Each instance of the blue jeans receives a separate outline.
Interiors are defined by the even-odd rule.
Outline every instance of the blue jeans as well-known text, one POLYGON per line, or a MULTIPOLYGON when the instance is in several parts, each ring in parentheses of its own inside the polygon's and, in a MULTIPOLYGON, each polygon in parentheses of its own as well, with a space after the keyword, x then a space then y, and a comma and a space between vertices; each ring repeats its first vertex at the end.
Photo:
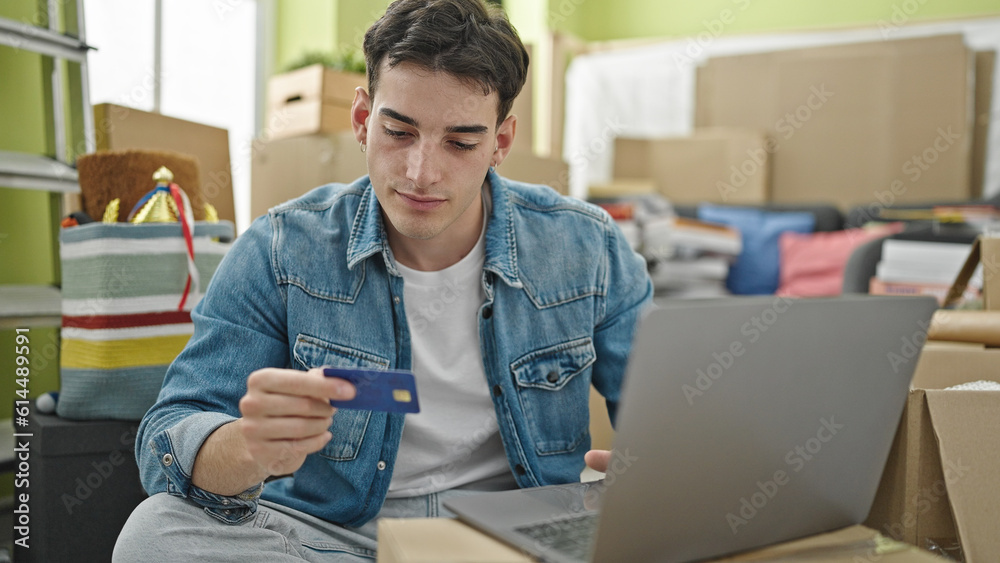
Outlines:
POLYGON ((137 507, 121 531, 113 556, 113 562, 181 561, 186 563, 210 561, 253 562, 370 562, 376 559, 377 540, 376 531, 378 518, 454 517, 443 505, 444 500, 462 495, 475 494, 475 490, 451 490, 415 497, 387 499, 377 517, 357 528, 342 527, 284 506, 261 500, 254 516, 239 524, 225 523, 198 505, 186 499, 162 493, 151 496, 137 507))

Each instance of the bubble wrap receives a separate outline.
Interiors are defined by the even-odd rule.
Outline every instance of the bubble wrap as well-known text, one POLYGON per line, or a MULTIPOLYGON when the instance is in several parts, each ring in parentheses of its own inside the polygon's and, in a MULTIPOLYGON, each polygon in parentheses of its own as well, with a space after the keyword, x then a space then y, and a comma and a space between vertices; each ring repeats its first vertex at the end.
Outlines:
POLYGON ((1000 390, 1000 383, 988 380, 980 380, 978 381, 965 383, 953 386, 947 388, 947 390, 988 390, 993 391, 1000 390))

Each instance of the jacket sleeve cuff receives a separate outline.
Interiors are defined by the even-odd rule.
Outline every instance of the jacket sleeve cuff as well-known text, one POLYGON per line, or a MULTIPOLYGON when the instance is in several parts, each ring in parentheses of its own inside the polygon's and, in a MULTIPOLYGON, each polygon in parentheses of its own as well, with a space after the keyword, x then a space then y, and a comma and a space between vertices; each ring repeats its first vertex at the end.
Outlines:
POLYGON ((193 485, 191 481, 195 459, 202 445, 209 435, 223 425, 233 421, 234 417, 221 413, 204 412, 191 415, 172 427, 152 437, 148 445, 167 481, 167 492, 172 495, 188 499, 205 508, 209 514, 227 523, 239 523, 253 515, 256 510, 259 498, 263 489, 263 482, 233 496, 225 496, 212 493, 193 485))

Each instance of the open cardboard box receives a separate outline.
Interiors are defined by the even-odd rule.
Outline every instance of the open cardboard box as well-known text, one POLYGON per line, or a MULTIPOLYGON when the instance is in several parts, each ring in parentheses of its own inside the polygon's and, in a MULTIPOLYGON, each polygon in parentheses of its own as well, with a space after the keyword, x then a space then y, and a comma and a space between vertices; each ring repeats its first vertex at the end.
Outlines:
MULTIPOLYGON (((977 390, 948 390, 950 386, 983 380, 1000 381, 1000 349, 981 344, 931 341, 924 346, 919 358, 906 406, 867 525, 895 538, 926 548, 933 544, 955 551, 960 547, 967 563, 1000 561, 1000 459, 1000 392, 977 390)), ((960 295, 972 269, 980 261, 984 267, 984 301, 988 310, 979 312, 939 311, 929 329, 930 334, 949 334, 952 340, 958 340, 961 333, 973 334, 978 330, 961 330, 941 325, 949 314, 980 315, 985 320, 996 314, 1000 301, 996 298, 1000 283, 996 265, 1000 254, 1000 238, 980 238, 974 246, 969 260, 952 289, 951 295, 960 295)), ((999 324, 991 330, 1000 331, 999 324)))
MULTIPOLYGON (((381 519, 378 526, 378 563, 529 563, 536 560, 454 519, 442 518, 423 518, 419 519, 381 519)), ((859 525, 784 543, 717 560, 723 562, 796 561, 806 560, 818 563, 850 563, 876 561, 888 563, 917 562, 933 563, 946 561, 925 551, 883 537, 872 530, 859 525)))
POLYGON ((328 133, 351 129, 350 107, 357 87, 367 87, 365 73, 344 72, 325 67, 319 63, 299 69, 274 76, 268 81, 268 125, 273 139, 279 139, 319 133, 328 133))

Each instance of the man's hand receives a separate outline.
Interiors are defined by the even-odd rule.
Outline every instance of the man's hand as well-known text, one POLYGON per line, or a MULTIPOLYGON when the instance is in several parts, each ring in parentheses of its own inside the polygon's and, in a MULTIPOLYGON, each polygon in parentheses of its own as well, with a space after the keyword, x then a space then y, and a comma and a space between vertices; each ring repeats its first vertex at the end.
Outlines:
POLYGON ((306 456, 323 448, 332 437, 329 429, 336 409, 329 404, 330 399, 350 400, 355 394, 354 385, 340 379, 324 377, 321 368, 305 372, 277 369, 264 369, 252 373, 247 382, 247 392, 239 404, 241 414, 240 427, 248 451, 257 464, 270 475, 283 475, 292 473, 303 464, 306 456))
POLYGON ((336 409, 329 404, 330 399, 349 400, 355 396, 355 387, 342 379, 325 377, 320 368, 305 372, 294 370, 269 368, 252 372, 247 381, 247 392, 238 405, 243 417, 221 427, 211 434, 198 452, 191 481, 198 487, 217 494, 230 495, 239 493, 269 477, 290 474, 300 468, 308 455, 322 449, 332 437, 329 429, 336 409))
POLYGON ((611 457, 611 451, 607 450, 590 450, 585 455, 585 462, 588 467, 594 470, 602 473, 606 473, 611 457))

